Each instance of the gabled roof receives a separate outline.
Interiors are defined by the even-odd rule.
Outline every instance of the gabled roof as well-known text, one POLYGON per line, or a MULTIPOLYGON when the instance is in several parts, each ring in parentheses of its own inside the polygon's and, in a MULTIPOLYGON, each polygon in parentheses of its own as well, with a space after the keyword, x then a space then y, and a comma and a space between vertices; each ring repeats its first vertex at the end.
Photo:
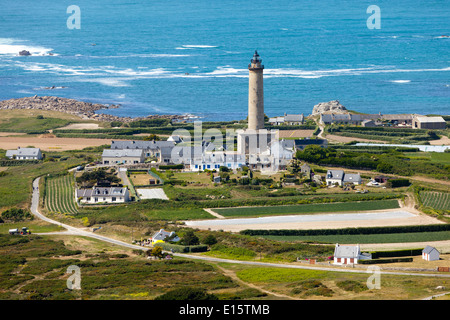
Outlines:
POLYGON ((35 157, 39 156, 40 150, 39 148, 19 148, 16 150, 7 150, 6 152, 6 156, 8 157, 16 155, 16 156, 35 157))
POLYGON ((349 173, 345 173, 343 178, 343 182, 352 182, 356 181, 359 182, 361 181, 361 177, 359 173, 353 174, 349 173))
POLYGON ((139 157, 143 156, 143 150, 141 149, 104 149, 102 155, 102 157, 113 157, 117 158, 128 157, 139 157))
MULTIPOLYGON (((155 233, 152 238, 153 241, 158 240, 164 241, 165 238, 170 236, 175 235, 175 232, 170 232, 163 230, 165 229, 161 229, 155 233)), ((171 241, 177 242, 181 240, 180 239, 178 236, 175 236, 171 241)))
POLYGON ((327 173, 326 178, 329 179, 337 179, 342 180, 344 175, 344 171, 342 170, 328 170, 327 173))
POLYGON ((339 258, 358 258, 361 254, 359 245, 355 246, 351 246, 347 245, 348 246, 342 246, 338 244, 336 244, 334 255, 334 257, 339 258))
POLYGON ((431 117, 423 116, 416 116, 415 119, 420 122, 423 123, 443 123, 447 122, 442 118, 444 117, 438 116, 431 117))
POLYGON ((91 197, 96 196, 109 197, 124 196, 127 192, 127 188, 125 187, 96 187, 96 186, 92 188, 80 189, 76 189, 76 194, 77 198, 82 197, 91 197))
POLYGON ((287 114, 286 116, 285 114, 284 120, 290 122, 302 122, 303 120, 303 115, 301 114, 287 114))
POLYGON ((172 141, 153 141, 135 140, 119 141, 113 140, 111 143, 111 149, 145 149, 143 150, 159 149, 163 147, 173 147, 176 143, 172 141))
POLYGON ((434 251, 438 252, 439 254, 439 251, 435 248, 427 245, 423 250, 422 252, 425 253, 429 254, 434 251))

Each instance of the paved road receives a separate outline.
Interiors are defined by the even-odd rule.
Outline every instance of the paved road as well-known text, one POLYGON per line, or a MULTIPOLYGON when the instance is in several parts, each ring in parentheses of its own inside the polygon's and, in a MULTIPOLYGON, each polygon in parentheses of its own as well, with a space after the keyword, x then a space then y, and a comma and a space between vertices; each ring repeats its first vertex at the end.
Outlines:
MULTIPOLYGON (((65 224, 49 218, 41 214, 38 209, 39 199, 39 194, 38 187, 40 178, 36 178, 33 182, 34 191, 32 196, 31 211, 38 218, 47 222, 58 225, 67 229, 71 235, 85 236, 113 244, 129 248, 147 251, 149 248, 138 246, 104 236, 65 224)), ((266 267, 275 267, 299 269, 303 269, 329 271, 340 272, 363 273, 368 273, 365 269, 340 268, 334 267, 324 267, 287 264, 270 263, 253 261, 242 261, 227 259, 216 258, 212 257, 183 254, 174 253, 173 255, 176 256, 212 262, 230 263, 237 264, 250 265, 266 267)), ((450 274, 426 274, 418 273, 396 272, 380 271, 381 274, 403 275, 412 276, 439 277, 450 278, 450 274)))

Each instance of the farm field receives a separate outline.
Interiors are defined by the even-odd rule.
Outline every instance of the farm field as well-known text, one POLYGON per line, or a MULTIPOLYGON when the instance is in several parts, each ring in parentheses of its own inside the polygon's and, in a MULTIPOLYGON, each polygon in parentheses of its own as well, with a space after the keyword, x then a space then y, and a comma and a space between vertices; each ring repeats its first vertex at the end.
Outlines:
POLYGON ((450 210, 450 193, 439 192, 431 191, 423 191, 419 193, 424 206, 431 207, 435 209, 442 210, 450 210))
POLYGON ((223 208, 219 209, 211 209, 215 212, 226 217, 258 216, 269 215, 305 214, 318 213, 338 212, 357 211, 392 209, 399 208, 398 200, 379 200, 377 201, 347 202, 337 203, 327 203, 294 205, 278 206, 256 207, 223 208))
POLYGON ((72 175, 66 175, 58 177, 47 179, 46 190, 45 205, 46 209, 50 212, 56 212, 63 213, 74 214, 78 213, 77 207, 74 201, 74 181, 72 175))
POLYGON ((267 239, 279 241, 315 241, 325 243, 356 244, 355 243, 363 244, 378 243, 398 243, 421 242, 450 240, 450 231, 439 231, 437 232, 421 232, 403 233, 381 234, 346 235, 324 235, 302 236, 261 236, 267 239))

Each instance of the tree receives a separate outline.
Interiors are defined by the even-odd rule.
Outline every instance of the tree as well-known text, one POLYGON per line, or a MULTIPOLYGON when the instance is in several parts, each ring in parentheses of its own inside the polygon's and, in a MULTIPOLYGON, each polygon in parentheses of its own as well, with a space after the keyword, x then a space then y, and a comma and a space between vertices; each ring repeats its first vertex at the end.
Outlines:
POLYGON ((110 184, 114 183, 118 183, 122 180, 116 176, 114 172, 108 172, 106 168, 101 168, 91 171, 86 171, 79 177, 77 177, 77 183, 82 184, 92 185, 104 183, 110 184))
POLYGON ((207 244, 205 245, 211 246, 217 243, 218 242, 215 236, 211 234, 207 236, 202 240, 202 243, 207 244))
POLYGON ((192 230, 188 230, 181 239, 180 243, 184 245, 198 245, 199 243, 199 239, 192 230))
POLYGON ((160 141, 160 137, 155 134, 151 134, 143 139, 145 140, 143 141, 160 141))
POLYGON ((163 256, 162 247, 158 246, 154 246, 151 251, 147 251, 147 253, 150 257, 151 256, 161 259, 163 256))

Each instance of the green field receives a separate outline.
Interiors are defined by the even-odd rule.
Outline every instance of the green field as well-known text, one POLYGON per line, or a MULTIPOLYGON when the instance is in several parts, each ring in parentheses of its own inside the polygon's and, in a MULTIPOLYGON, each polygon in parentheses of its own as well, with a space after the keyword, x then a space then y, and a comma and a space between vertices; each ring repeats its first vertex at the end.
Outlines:
POLYGON ((279 241, 314 241, 326 243, 331 243, 352 244, 357 243, 361 244, 376 243, 396 243, 419 242, 435 241, 450 240, 450 231, 439 231, 437 232, 422 232, 402 233, 380 234, 347 235, 322 235, 300 236, 261 236, 267 239, 279 241))
POLYGON ((0 208, 6 208, 15 206, 24 207, 28 207, 31 200, 32 186, 32 181, 36 178, 48 174, 52 174, 64 172, 68 169, 83 163, 83 159, 70 157, 68 160, 53 162, 46 162, 35 164, 29 164, 21 166, 10 167, 5 171, 6 175, 0 177, 0 208))
POLYGON ((431 191, 421 191, 420 194, 421 199, 424 206, 431 207, 435 209, 442 210, 450 210, 450 193, 439 192, 431 191))
POLYGON ((74 200, 74 180, 72 175, 66 175, 58 177, 47 179, 46 188, 45 206, 49 212, 55 212, 75 214, 78 213, 78 210, 74 200))
POLYGON ((217 213, 226 217, 249 216, 276 215, 297 214, 307 214, 320 213, 339 212, 360 211, 390 209, 399 208, 398 200, 379 200, 377 201, 345 202, 339 203, 326 203, 312 204, 294 205, 278 206, 256 207, 225 208, 219 209, 212 209, 217 213))

